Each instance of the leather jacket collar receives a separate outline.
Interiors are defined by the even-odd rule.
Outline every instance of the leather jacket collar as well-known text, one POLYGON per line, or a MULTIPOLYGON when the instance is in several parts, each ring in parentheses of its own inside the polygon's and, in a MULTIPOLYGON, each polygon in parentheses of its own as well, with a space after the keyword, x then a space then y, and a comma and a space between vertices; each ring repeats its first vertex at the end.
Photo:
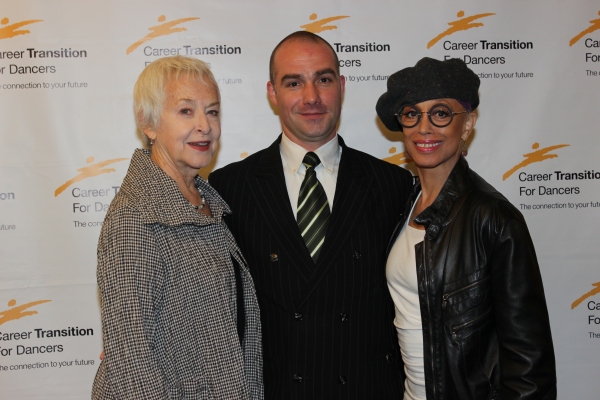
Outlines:
MULTIPOLYGON (((426 234, 428 239, 433 240, 439 235, 441 228, 449 224, 456 213, 457 209, 451 214, 454 205, 461 195, 469 193, 472 189, 472 182, 469 178, 469 167, 467 161, 461 156, 451 172, 448 178, 434 202, 420 214, 415 218, 415 222, 426 227, 426 234)), ((420 183, 416 185, 411 202, 415 200, 421 189, 420 183)))

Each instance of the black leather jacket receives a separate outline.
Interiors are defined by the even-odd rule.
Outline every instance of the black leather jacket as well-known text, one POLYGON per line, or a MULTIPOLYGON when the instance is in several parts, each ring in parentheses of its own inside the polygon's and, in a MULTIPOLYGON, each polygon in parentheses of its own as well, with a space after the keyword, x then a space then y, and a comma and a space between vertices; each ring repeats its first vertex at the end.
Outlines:
MULTIPOLYGON (((556 399, 556 378, 554 354, 549 321, 541 277, 532 241, 521 213, 498 192, 469 168, 464 158, 460 158, 433 204, 415 218, 416 223, 426 226, 425 240, 415 246, 419 295, 423 330, 425 379, 427 400, 458 399, 556 399)), ((392 238, 393 244, 402 227, 420 190, 418 184, 392 238)))

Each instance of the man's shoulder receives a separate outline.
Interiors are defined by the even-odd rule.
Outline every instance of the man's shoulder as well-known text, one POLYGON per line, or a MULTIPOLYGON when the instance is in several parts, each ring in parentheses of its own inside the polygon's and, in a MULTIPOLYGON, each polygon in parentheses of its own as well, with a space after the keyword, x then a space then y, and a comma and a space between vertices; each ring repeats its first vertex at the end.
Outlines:
POLYGON ((253 169, 260 161, 265 152, 269 149, 263 149, 253 154, 246 157, 245 159, 231 163, 212 172, 209 177, 209 181, 213 184, 213 181, 222 179, 236 175, 247 173, 253 169))

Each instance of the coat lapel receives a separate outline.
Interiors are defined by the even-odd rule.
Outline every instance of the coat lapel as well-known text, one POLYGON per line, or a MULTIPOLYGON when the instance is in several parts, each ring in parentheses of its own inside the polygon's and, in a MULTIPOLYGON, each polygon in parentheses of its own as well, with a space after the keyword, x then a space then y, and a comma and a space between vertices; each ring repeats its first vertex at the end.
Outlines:
POLYGON ((253 179, 250 185, 250 189, 256 201, 257 206, 262 214, 274 237, 286 251, 291 259, 289 261, 293 266, 304 282, 308 281, 314 268, 312 260, 298 229, 291 207, 285 180, 279 147, 280 137, 266 150, 257 167, 253 179))

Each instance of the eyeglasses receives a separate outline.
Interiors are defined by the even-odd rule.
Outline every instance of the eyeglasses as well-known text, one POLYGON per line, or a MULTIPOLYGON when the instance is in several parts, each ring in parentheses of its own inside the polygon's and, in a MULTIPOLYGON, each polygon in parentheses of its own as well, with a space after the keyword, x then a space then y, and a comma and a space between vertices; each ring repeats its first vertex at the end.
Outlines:
POLYGON ((417 126, 420 122, 423 113, 428 114, 428 117, 431 124, 437 127, 446 127, 452 122, 454 115, 466 113, 470 111, 454 112, 447 104, 436 104, 431 107, 429 111, 421 111, 416 105, 412 105, 404 105, 395 116, 401 126, 407 128, 411 128, 417 126))

